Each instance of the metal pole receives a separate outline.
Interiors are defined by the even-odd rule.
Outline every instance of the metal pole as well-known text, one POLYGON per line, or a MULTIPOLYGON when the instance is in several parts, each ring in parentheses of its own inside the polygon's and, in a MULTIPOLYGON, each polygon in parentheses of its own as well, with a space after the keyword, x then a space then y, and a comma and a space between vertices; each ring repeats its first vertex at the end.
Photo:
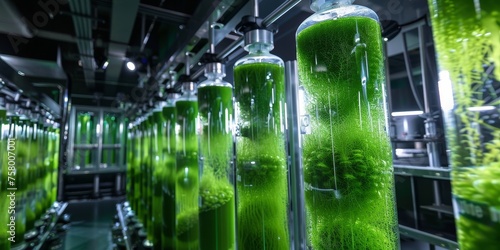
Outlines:
POLYGON ((298 103, 298 89, 299 83, 297 65, 296 61, 289 61, 285 63, 286 81, 287 101, 288 125, 288 136, 290 167, 290 193, 292 204, 292 220, 293 229, 291 231, 293 243, 293 249, 306 249, 306 236, 305 227, 306 223, 305 214, 304 181, 302 167, 302 155, 301 134, 299 129, 300 117, 298 103))
POLYGON ((420 59, 423 90, 424 104, 424 111, 427 117, 425 124, 426 138, 432 140, 427 143, 427 150, 429 158, 429 163, 430 167, 439 167, 441 166, 438 152, 436 142, 437 131, 436 126, 436 122, 432 115, 432 111, 430 107, 429 100, 429 88, 427 78, 427 63, 426 57, 427 55, 426 50, 424 28, 425 23, 418 27, 419 41, 420 59))
POLYGON ((253 13, 252 13, 254 17, 259 17, 259 5, 258 0, 252 0, 253 6, 253 13))

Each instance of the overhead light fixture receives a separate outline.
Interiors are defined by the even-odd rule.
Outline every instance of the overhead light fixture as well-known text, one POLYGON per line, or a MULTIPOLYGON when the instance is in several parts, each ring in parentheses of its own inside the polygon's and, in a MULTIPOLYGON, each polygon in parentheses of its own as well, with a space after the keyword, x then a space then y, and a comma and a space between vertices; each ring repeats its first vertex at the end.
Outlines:
POLYGON ((136 68, 135 64, 133 62, 129 61, 126 63, 127 68, 131 71, 134 71, 136 68))

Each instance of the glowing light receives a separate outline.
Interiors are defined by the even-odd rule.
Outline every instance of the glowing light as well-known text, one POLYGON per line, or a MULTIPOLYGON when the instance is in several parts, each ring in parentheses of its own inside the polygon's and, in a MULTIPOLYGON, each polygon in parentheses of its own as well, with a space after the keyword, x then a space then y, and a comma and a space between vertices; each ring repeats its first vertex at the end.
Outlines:
POLYGON ((422 115, 423 113, 424 112, 419 110, 417 111, 407 111, 397 112, 393 112, 390 114, 394 117, 405 116, 411 116, 422 115))
POLYGON ((441 107, 443 111, 448 111, 453 109, 454 105, 453 94, 452 89, 452 85, 449 72, 447 71, 443 71, 439 72, 439 79, 438 84, 441 107))
POLYGON ((136 68, 135 64, 134 63, 129 61, 129 63, 128 61, 126 65, 127 67, 130 71, 134 71, 136 68))
POLYGON ((109 62, 107 61, 105 61, 102 68, 105 69, 106 69, 109 64, 109 62))
POLYGON ((467 109, 470 111, 477 111, 475 112, 486 111, 495 110, 495 107, 493 106, 479 106, 475 107, 468 107, 467 109))

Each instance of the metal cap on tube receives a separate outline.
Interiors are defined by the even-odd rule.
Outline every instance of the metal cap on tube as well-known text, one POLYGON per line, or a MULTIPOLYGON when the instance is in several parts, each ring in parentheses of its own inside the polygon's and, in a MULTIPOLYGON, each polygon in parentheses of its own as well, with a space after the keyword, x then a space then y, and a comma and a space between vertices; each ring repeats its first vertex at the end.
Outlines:
POLYGON ((310 6, 311 10, 316 11, 318 11, 327 6, 342 5, 349 5, 353 3, 355 1, 353 0, 310 0, 310 6))
POLYGON ((225 65, 220 62, 210 62, 212 63, 207 63, 205 66, 205 74, 213 73, 226 76, 225 65))
POLYGON ((245 46, 252 44, 258 44, 256 43, 267 44, 274 44, 273 36, 273 32, 265 29, 254 29, 256 30, 252 30, 245 33, 245 46))

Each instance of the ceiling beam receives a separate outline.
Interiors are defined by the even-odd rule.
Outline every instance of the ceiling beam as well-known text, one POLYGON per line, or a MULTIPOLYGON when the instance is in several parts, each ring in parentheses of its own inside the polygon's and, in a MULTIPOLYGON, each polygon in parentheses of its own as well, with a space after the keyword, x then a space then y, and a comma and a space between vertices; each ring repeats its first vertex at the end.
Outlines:
POLYGON ((128 44, 133 30, 139 4, 140 0, 113 0, 111 15, 110 43, 108 47, 108 60, 109 64, 106 70, 106 80, 111 81, 116 81, 119 79, 123 65, 126 59, 126 53, 128 48, 128 44))

